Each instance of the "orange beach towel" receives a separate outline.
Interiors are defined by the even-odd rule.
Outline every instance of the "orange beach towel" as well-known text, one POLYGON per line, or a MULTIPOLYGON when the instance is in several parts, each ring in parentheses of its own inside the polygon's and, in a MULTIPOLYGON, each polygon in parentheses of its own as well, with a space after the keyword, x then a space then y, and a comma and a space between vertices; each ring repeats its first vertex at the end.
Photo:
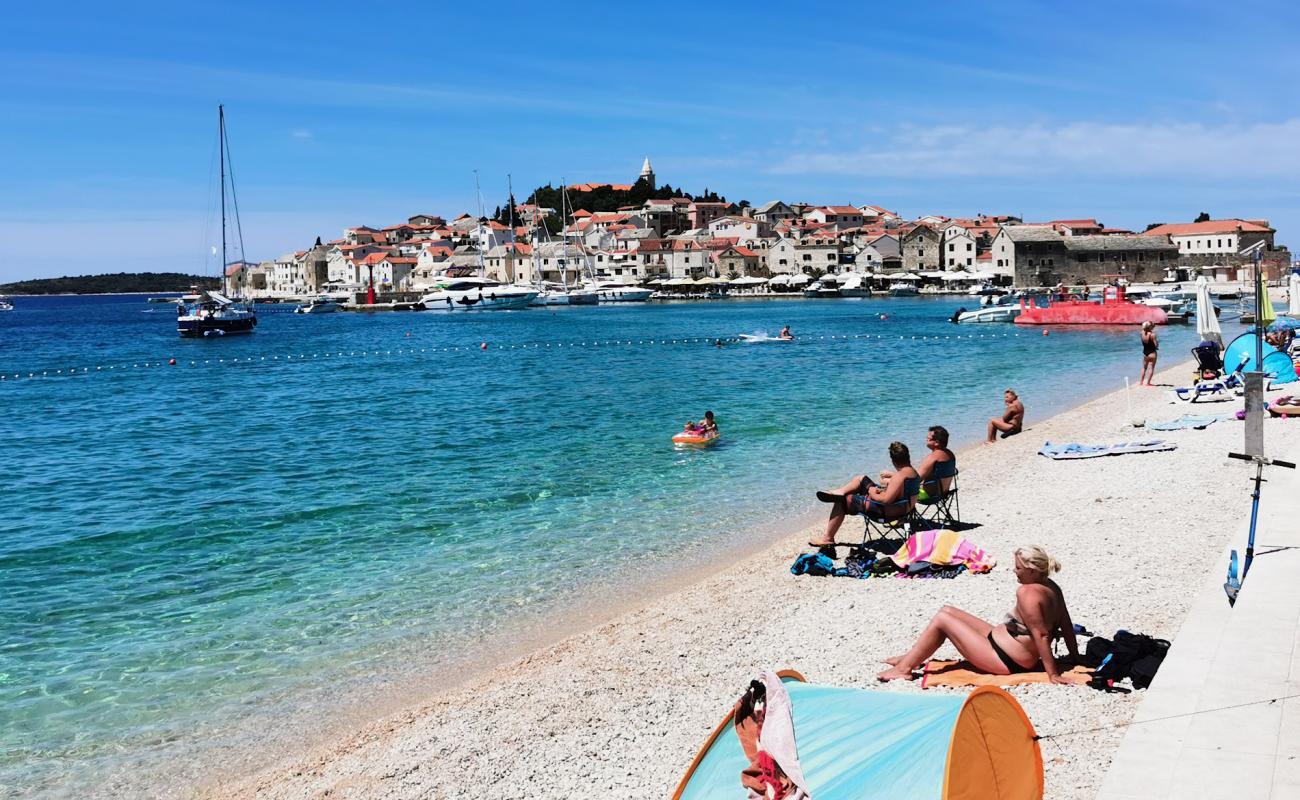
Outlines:
MULTIPOLYGON (((931 660, 925 664, 921 684, 922 688, 929 688, 939 686, 1007 686, 1042 683, 1051 683, 1045 671, 1037 671, 1006 675, 998 675, 981 672, 967 661, 949 661, 931 660)), ((1065 675, 1078 684, 1085 684, 1091 679, 1092 669, 1079 665, 1067 671, 1065 675)))

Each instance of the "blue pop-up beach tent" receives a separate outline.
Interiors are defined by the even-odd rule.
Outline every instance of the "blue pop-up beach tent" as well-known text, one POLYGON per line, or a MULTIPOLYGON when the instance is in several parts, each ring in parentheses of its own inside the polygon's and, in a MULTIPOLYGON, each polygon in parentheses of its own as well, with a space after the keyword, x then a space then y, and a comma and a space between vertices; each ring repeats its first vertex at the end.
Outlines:
POLYGON ((1223 362, 1227 370, 1236 370, 1240 365, 1240 371, 1245 372, 1260 371, 1272 376, 1271 382, 1274 386, 1294 382, 1299 379, 1292 361, 1287 355, 1266 342, 1262 344, 1263 357, 1262 364, 1257 365, 1255 360, 1257 333, 1249 332, 1236 337, 1224 351, 1223 362))
MULTIPOLYGON (((966 695, 904 693, 808 685, 795 673, 780 674, 790 700, 798 759, 812 800, 861 800, 865 798, 894 798, 910 800, 1039 800, 1043 794, 1043 771, 1040 751, 1031 722, 1013 697, 997 687, 981 687, 966 695)), ((739 775, 750 764, 727 716, 707 741, 677 788, 672 800, 713 800, 745 797, 739 775)))

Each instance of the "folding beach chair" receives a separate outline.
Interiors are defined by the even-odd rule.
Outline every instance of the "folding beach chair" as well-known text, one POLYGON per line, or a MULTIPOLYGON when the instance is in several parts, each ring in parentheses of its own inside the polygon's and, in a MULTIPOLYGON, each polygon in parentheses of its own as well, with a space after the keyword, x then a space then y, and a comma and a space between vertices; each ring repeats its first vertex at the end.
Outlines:
POLYGON ((955 459, 935 464, 931 479, 920 485, 926 496, 917 498, 917 517, 938 526, 947 528, 960 521, 957 477, 959 473, 955 459), (943 490, 944 480, 950 480, 948 491, 943 490))
POLYGON ((891 519, 878 519, 863 513, 865 523, 863 545, 874 538, 879 539, 897 538, 905 542, 909 535, 923 522, 917 512, 917 499, 921 486, 920 478, 911 478, 904 481, 904 497, 890 504, 878 504, 898 515, 891 519))

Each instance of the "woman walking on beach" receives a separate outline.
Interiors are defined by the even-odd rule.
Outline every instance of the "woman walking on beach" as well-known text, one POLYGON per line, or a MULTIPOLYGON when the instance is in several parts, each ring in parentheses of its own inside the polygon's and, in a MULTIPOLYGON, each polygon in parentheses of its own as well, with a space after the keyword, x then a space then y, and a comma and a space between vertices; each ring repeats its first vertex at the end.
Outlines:
POLYGON ((1015 554, 1015 574, 1020 583, 1013 612, 1004 623, 996 626, 955 607, 945 606, 933 617, 912 648, 904 655, 886 659, 891 668, 878 674, 880 681, 911 679, 912 675, 945 641, 951 642, 963 658, 983 672, 1002 675, 1044 670, 1053 683, 1069 684, 1052 652, 1052 639, 1058 636, 1064 637, 1071 660, 1078 660, 1078 648, 1072 623, 1061 588, 1048 575, 1060 570, 1060 563, 1037 545, 1019 548, 1015 554))
POLYGON ((1155 326, 1153 322, 1149 321, 1143 323, 1141 331, 1141 337, 1143 352, 1143 365, 1139 385, 1152 386, 1159 345, 1158 338, 1154 330, 1155 326))

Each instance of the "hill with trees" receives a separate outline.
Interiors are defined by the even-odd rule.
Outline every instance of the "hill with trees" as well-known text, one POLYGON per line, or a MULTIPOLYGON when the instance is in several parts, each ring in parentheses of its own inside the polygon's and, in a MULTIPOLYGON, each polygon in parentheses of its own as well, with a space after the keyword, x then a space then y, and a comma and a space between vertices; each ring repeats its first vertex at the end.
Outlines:
POLYGON ((187 292, 193 285, 205 289, 219 289, 219 283, 215 278, 175 273, 117 273, 109 274, 27 280, 0 285, 0 294, 24 295, 79 294, 111 294, 187 292))
MULTIPOLYGON (((581 209, 594 213, 614 212, 623 207, 640 207, 649 199, 668 199, 679 197, 706 202, 726 202, 726 198, 706 188, 702 194, 694 195, 666 184, 652 189, 646 179, 640 178, 628 190, 617 190, 608 185, 598 186, 588 191, 569 191, 567 200, 573 205, 565 207, 566 214, 581 209)), ((556 210, 556 214, 546 217, 547 228, 554 234, 562 227, 558 215, 561 208, 562 187, 554 187, 549 183, 534 190, 527 198, 526 203, 556 210)), ((509 224, 515 200, 513 195, 505 206, 497 208, 492 218, 504 224, 509 224)), ((517 211, 513 215, 517 225, 520 217, 517 211)), ((746 201, 741 201, 741 207, 749 205, 746 201)))

